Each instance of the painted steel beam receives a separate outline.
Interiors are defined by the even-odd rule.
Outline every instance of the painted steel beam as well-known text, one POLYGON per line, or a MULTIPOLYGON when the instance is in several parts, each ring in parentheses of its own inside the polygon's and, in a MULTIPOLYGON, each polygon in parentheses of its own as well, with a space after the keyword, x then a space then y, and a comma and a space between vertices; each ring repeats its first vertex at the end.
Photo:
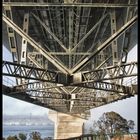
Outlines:
POLYGON ((128 94, 129 92, 129 87, 125 86, 112 83, 104 82, 95 81, 95 82, 82 83, 78 84, 71 84, 74 86, 88 88, 93 89, 106 91, 119 93, 123 93, 128 94))
MULTIPOLYGON (((43 66, 36 60, 35 59, 35 58, 37 54, 34 54, 34 52, 30 53, 29 52, 27 56, 29 60, 39 68, 42 68, 43 70, 43 66)), ((41 54, 39 53, 38 53, 39 55, 41 54)))
POLYGON ((2 93, 5 95, 18 99, 23 101, 37 105, 39 105, 39 106, 51 109, 58 111, 65 112, 61 109, 62 110, 53 107, 53 104, 51 107, 49 104, 45 104, 38 100, 30 97, 29 95, 24 92, 24 94, 22 93, 16 94, 14 95, 10 94, 10 93, 12 89, 11 89, 8 87, 4 85, 3 85, 2 89, 2 93))
MULTIPOLYGON (((18 62, 19 61, 18 50, 16 39, 14 30, 9 26, 7 26, 7 30, 9 43, 10 48, 12 55, 13 62, 18 62)), ((13 20, 13 15, 12 14, 11 7, 5 7, 4 10, 5 15, 10 19, 13 20)))
POLYGON ((104 63, 105 64, 113 57, 111 56, 109 57, 102 62, 102 63, 98 65, 95 69, 96 70, 102 67, 103 65, 104 67, 104 63))
MULTIPOLYGON (((69 103, 70 95, 56 93, 48 92, 35 92, 28 94, 26 92, 12 88, 11 88, 4 86, 3 87, 2 93, 11 97, 12 97, 25 101, 38 105, 42 106, 43 107, 49 108, 57 111, 64 112, 71 114, 79 111, 82 113, 89 109, 97 107, 113 102, 124 99, 129 98, 135 95, 131 94, 127 94, 121 95, 117 94, 117 96, 112 95, 108 96, 101 98, 103 97, 95 97, 95 100, 87 101, 83 101, 83 97, 82 98, 79 94, 77 97, 79 96, 80 100, 80 101, 76 100, 76 98, 71 112, 70 113, 67 107, 69 103), (13 92, 18 91, 15 93, 13 92), (44 98, 41 97, 45 96, 44 97, 44 98)), ((86 92, 85 95, 86 97, 86 92)), ((90 98, 89 95, 88 97, 90 98)))
MULTIPOLYGON (((12 53, 12 56, 13 62, 18 63, 16 62, 20 62, 19 61, 18 49, 17 42, 15 34, 15 31, 9 26, 7 26, 8 39, 11 53, 12 53)), ((10 19, 13 20, 12 10, 11 7, 4 7, 4 11, 5 15, 10 19)), ((19 84, 20 84, 20 79, 18 78, 16 78, 16 83, 19 84)))
POLYGON ((16 90, 12 92, 8 93, 12 95, 18 94, 22 93, 21 94, 25 92, 27 94, 31 97, 45 99, 55 99, 53 100, 58 99, 69 100, 71 97, 71 95, 69 94, 54 92, 46 91, 42 91, 30 90, 27 89, 23 90, 16 90))
MULTIPOLYGON (((118 46, 117 39, 113 41, 112 42, 111 46, 112 44, 112 51, 113 61, 113 65, 117 65, 119 61, 118 54, 118 46)), ((111 13, 111 35, 113 35, 117 30, 117 28, 116 23, 117 25, 116 20, 116 11, 113 9, 111 13)))
MULTIPOLYGON (((82 83, 86 83, 90 82, 99 81, 110 80, 123 78, 128 77, 136 76, 138 75, 137 72, 137 62, 132 62, 128 63, 119 65, 111 66, 104 68, 102 68, 88 72, 84 72, 78 73, 78 80, 72 82, 78 84, 82 83), (111 70, 112 75, 109 76, 111 77, 105 77, 108 72, 109 74, 111 70)), ((76 73, 72 76, 74 77, 73 80, 74 80, 76 76, 77 78, 77 73, 76 73)))
MULTIPOLYGON (((27 52, 27 40, 23 38, 22 39, 21 52, 21 56, 20 63, 22 64, 26 64, 27 52)), ((24 15, 23 26, 23 31, 28 34, 29 20, 29 13, 27 13, 24 15)))
POLYGON ((84 59, 83 60, 83 61, 78 64, 78 65, 73 68, 71 72, 73 73, 77 72, 80 68, 85 66, 90 60, 102 50, 108 47, 112 42, 113 41, 116 39, 128 29, 131 27, 132 27, 132 26, 137 20, 138 16, 137 15, 134 17, 124 25, 116 32, 110 37, 100 46, 99 45, 98 49, 93 52, 93 54, 88 56, 84 59))
POLYGON ((44 28, 54 39, 54 40, 58 42, 58 43, 61 47, 61 48, 67 52, 68 52, 68 50, 63 44, 56 36, 52 31, 51 33, 51 30, 46 26, 47 25, 43 23, 45 22, 43 22, 38 18, 40 17, 38 17, 34 14, 32 13, 33 16, 44 28))
POLYGON ((96 29, 107 16, 110 16, 110 14, 106 14, 102 17, 101 18, 88 32, 89 33, 85 33, 87 34, 75 45, 71 51, 74 52, 85 39, 96 29))
MULTIPOLYGON (((52 85, 52 87, 48 89, 53 89, 53 88, 59 92, 61 91, 57 88, 61 88, 61 90, 62 90, 66 93, 68 94, 69 93, 68 90, 63 86, 65 85, 61 86, 63 85, 59 86, 55 85, 56 86, 52 85)), ((37 67, 42 68, 44 68, 39 64, 41 63, 39 63, 32 57, 32 53, 28 53, 28 57, 37 67)), ((38 53, 33 53, 36 54, 38 53)), ((58 80, 59 80, 59 79, 58 78, 58 80)), ((51 83, 50 82, 50 84, 51 84, 51 83)))
MULTIPOLYGON (((92 43, 92 44, 89 49, 88 49, 86 53, 91 53, 92 51, 92 50, 97 43, 98 43, 100 42, 95 42, 98 34, 101 28, 101 25, 102 21, 98 26, 93 40, 92 43)), ((102 32, 101 36, 102 38, 104 34, 107 27, 109 23, 109 19, 110 20, 108 17, 107 21, 104 22, 103 28, 104 28, 102 32)), ((86 57, 84 56, 80 58, 79 62, 80 62, 86 57)), ((102 17, 106 14, 104 14, 105 12, 104 10, 102 17)), ((77 63, 78 65, 78 62, 77 63)), ((94 65, 95 65, 95 64, 94 63, 94 65)), ((79 68, 79 70, 80 70, 80 69, 79 68)))
MULTIPOLYGON (((47 52, 51 55, 63 55, 61 56, 66 55, 70 55, 68 54, 75 55, 91 55, 93 53, 89 52, 88 53, 86 52, 47 52)), ((35 52, 35 54, 41 54, 39 52, 35 52)), ((30 51, 28 54, 32 54, 30 51)))
MULTIPOLYGON (((27 40, 23 38, 22 37, 21 51, 20 59, 20 63, 26 65, 27 57, 27 40)), ((29 24, 29 13, 25 13, 27 14, 24 14, 23 25, 23 31, 28 34, 28 32, 29 28, 28 30, 29 24)), ((28 81, 29 80, 21 79, 21 83, 27 83, 28 81)))
POLYGON ((20 7, 18 6, 25 7, 23 6, 30 7, 36 7, 34 6, 39 7, 94 7, 101 8, 105 7, 112 8, 116 8, 135 7, 138 5, 136 4, 125 4, 119 3, 121 4, 116 3, 118 4, 112 3, 48 3, 42 2, 44 3, 40 2, 36 3, 37 2, 3 2, 3 6, 5 7, 6 6, 15 6, 13 7, 17 6, 20 7))
POLYGON ((78 108, 82 108, 85 110, 87 110, 99 107, 100 106, 101 106, 111 103, 121 100, 135 96, 133 95, 125 95, 123 96, 119 96, 114 98, 113 95, 111 98, 111 95, 108 99, 108 97, 104 99, 107 101, 101 102, 88 102, 90 101, 86 102, 77 102, 73 107, 73 108, 77 108, 76 110, 78 110, 78 108))
POLYGON ((48 53, 45 49, 44 49, 34 40, 21 29, 12 21, 6 16, 3 14, 3 21, 5 22, 11 27, 20 35, 28 41, 28 43, 29 43, 39 52, 48 60, 61 71, 64 73, 68 73, 66 74, 70 73, 69 69, 68 69, 57 60, 49 54, 48 53))
POLYGON ((31 79, 36 80, 49 82, 56 83, 58 82, 58 77, 59 73, 50 71, 48 70, 32 67, 24 65, 12 63, 12 62, 3 61, 2 66, 3 64, 3 70, 4 68, 7 70, 3 71, 3 75, 5 75, 15 77, 23 78, 27 79, 31 79), (12 68, 15 67, 15 69, 12 68))
MULTIPOLYGON (((61 85, 53 85, 47 82, 31 82, 33 83, 28 83, 15 86, 14 87, 14 88, 22 90, 28 89, 29 90, 43 91, 52 89, 56 89, 57 87, 57 89, 64 86, 64 85, 59 84, 61 85)), ((56 91, 59 93, 61 93, 61 91, 59 90, 56 91)))

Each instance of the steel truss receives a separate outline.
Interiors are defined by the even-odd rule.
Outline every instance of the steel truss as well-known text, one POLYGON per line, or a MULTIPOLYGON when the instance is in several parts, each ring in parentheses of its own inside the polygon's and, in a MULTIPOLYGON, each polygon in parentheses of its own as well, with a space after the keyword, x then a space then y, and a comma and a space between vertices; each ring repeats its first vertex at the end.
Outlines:
POLYGON ((71 72, 74 73, 75 73, 80 69, 84 67, 92 58, 104 49, 108 47, 111 43, 113 41, 116 39, 123 33, 128 29, 131 27, 132 27, 132 26, 137 20, 138 16, 137 15, 130 20, 124 25, 116 32, 110 37, 100 46, 99 45, 98 49, 95 50, 92 55, 87 56, 86 58, 81 61, 78 65, 73 68, 71 72))
POLYGON ((128 87, 121 85, 111 83, 105 82, 99 82, 95 81, 95 82, 84 83, 76 84, 74 85, 77 86, 87 88, 96 89, 97 90, 101 90, 113 92, 120 93, 124 93, 128 94, 129 92, 129 87, 128 87))
MULTIPOLYGON (((78 79, 81 79, 78 81, 76 81, 78 84, 78 82, 81 83, 85 83, 97 81, 109 80, 122 78, 134 76, 137 76, 137 62, 132 62, 128 63, 114 66, 110 66, 105 68, 102 68, 88 72, 80 72, 82 73, 78 75, 82 77, 78 79), (105 77, 107 73, 110 73, 111 71, 112 75, 109 75, 111 76, 107 78, 105 77)), ((75 81, 73 81, 74 84, 75 81)))
POLYGON ((64 73, 68 73, 67 74, 71 72, 63 65, 57 60, 53 57, 42 47, 34 40, 27 34, 18 26, 11 20, 6 16, 5 15, 4 13, 3 15, 3 22, 4 20, 7 24, 8 25, 11 27, 20 35, 25 39, 27 40, 27 42, 31 44, 34 49, 35 49, 39 52, 49 61, 61 71, 64 73))
POLYGON ((4 68, 7 70, 3 71, 3 75, 11 76, 16 77, 30 79, 44 81, 48 82, 57 83, 58 74, 57 72, 53 72, 51 71, 38 68, 28 66, 20 64, 16 64, 11 62, 4 61, 2 62, 3 68, 4 70, 4 68))
POLYGON ((28 89, 26 88, 27 89, 16 88, 20 86, 18 86, 13 88, 9 88, 3 93, 5 94, 9 96, 10 96, 33 103, 34 104, 40 105, 51 109, 65 113, 69 113, 70 114, 78 112, 76 113, 82 113, 89 109, 93 108, 110 103, 116 101, 128 98, 135 95, 136 93, 127 92, 126 94, 117 94, 115 90, 115 92, 105 92, 104 90, 105 95, 100 95, 104 93, 102 92, 94 92, 86 93, 88 92, 78 93, 74 93, 70 94, 46 91, 40 91, 28 89), (72 107, 70 111, 70 109, 71 101, 74 101, 72 107), (72 98, 72 94, 75 94, 75 98, 72 98))
MULTIPOLYGON (((43 35, 43 42, 45 42, 44 47, 42 46, 32 38, 29 36, 36 36, 35 32, 28 35, 28 25, 24 25, 26 28, 26 32, 17 26, 12 19, 7 14, 3 14, 3 20, 7 25, 8 29, 12 30, 12 34, 15 30, 22 38, 26 43, 21 45, 27 45, 27 41, 34 49, 30 52, 21 50, 21 61, 26 64, 26 60, 22 60, 22 56, 26 56, 26 54, 31 63, 39 68, 3 61, 3 75, 12 76, 18 78, 32 79, 39 81, 32 83, 27 83, 10 88, 4 94, 45 107, 68 114, 83 113, 90 109, 116 101, 131 97, 137 94, 137 84, 128 86, 121 85, 113 83, 113 79, 118 79, 137 75, 134 70, 137 68, 137 62, 130 63, 101 68, 105 64, 113 57, 113 62, 118 62, 119 57, 115 59, 115 53, 118 53, 117 44, 117 39, 135 24, 137 20, 137 16, 133 15, 125 21, 123 26, 117 31, 118 26, 116 21, 115 12, 114 8, 136 8, 137 4, 97 3, 91 3, 92 0, 88 3, 47 3, 42 1, 40 2, 3 2, 3 7, 6 9, 10 8, 10 13, 12 6, 21 9, 23 8, 19 6, 27 6, 26 8, 32 7, 39 14, 32 14, 34 18, 40 23, 43 33, 48 33, 50 37, 46 37, 46 34, 43 35), (100 39, 96 42, 98 34, 102 31, 100 36, 102 37, 109 23, 108 15, 112 15, 106 11, 107 8, 114 11, 112 14, 113 27, 111 36, 96 49, 94 49, 96 43, 102 41, 100 39), (90 15, 90 10, 95 8, 93 7, 100 7, 105 9, 99 21, 88 31, 90 15), (104 55, 102 59, 95 69, 96 70, 77 73, 78 71, 85 67, 93 57, 95 57, 99 54, 104 55), (88 50, 87 52, 82 52, 84 41, 97 29, 91 46, 87 46, 88 50), (43 69, 45 64, 44 59, 52 64, 63 73, 43 69), (107 58, 105 58, 104 50, 110 45, 116 43, 113 53, 107 58), (59 58, 63 55, 69 56, 69 60, 68 67, 66 61, 63 61, 59 58), (62 35, 67 33, 67 26, 68 28, 68 48, 62 35), (66 12, 69 14, 68 20, 64 19, 66 12), (57 48, 57 45, 53 42, 57 42, 61 48, 57 48), (35 57, 36 56, 41 55, 41 62, 40 59, 35 57), (44 10, 39 12, 35 8, 44 10), (68 25, 61 25, 68 21, 68 25), (67 6, 69 11, 64 11, 67 6), (57 7, 61 8, 56 12, 57 7), (47 47, 47 42, 51 46, 47 47), (61 35, 60 39, 57 35, 61 35), (81 59, 80 55, 84 55, 81 59), (109 73, 109 77, 105 76, 109 73), (49 9, 54 9, 53 12, 49 9), (74 8, 77 9, 75 13, 74 8), (52 13, 55 12, 54 17, 52 13), (64 27, 64 34, 62 31, 64 27), (63 13, 63 19, 61 16, 63 13), (60 55, 60 57, 55 56, 60 55)), ((129 45, 130 37, 129 33, 128 43, 123 43, 124 48, 129 45)), ((28 50, 28 45, 24 47, 28 50)), ((30 24, 34 26, 38 24, 30 24)), ((37 31, 41 30, 37 27, 37 31)), ((34 31, 36 27, 33 27, 34 31)), ((41 35, 40 39, 42 39, 41 35)))
MULTIPOLYGON (((82 79, 83 80, 77 83, 73 82, 73 83, 68 82, 71 80, 67 79, 66 81, 62 82, 64 80, 59 80, 60 76, 64 76, 66 80, 66 78, 70 77, 70 76, 62 74, 63 73, 53 72, 48 70, 32 67, 19 64, 16 64, 11 62, 3 61, 3 70, 5 67, 5 71, 3 71, 3 75, 12 76, 22 78, 37 80, 47 82, 64 84, 67 86, 71 85, 72 86, 76 86, 81 87, 107 91, 114 92, 119 93, 117 92, 125 93, 129 93, 128 89, 129 88, 122 85, 115 84, 113 83, 103 82, 103 80, 107 80, 116 78, 120 78, 120 74, 122 73, 124 78, 125 77, 131 76, 135 76, 138 74, 132 74, 134 68, 137 64, 136 62, 132 63, 125 64, 120 66, 108 67, 105 69, 99 69, 91 72, 83 73, 80 75, 82 79), (110 71, 108 70, 112 70, 114 75, 112 78, 104 78, 105 74, 104 76, 105 71, 110 71)), ((27 87, 33 90, 42 90, 46 88, 50 88, 52 89, 53 87, 49 87, 47 83, 42 83, 34 82, 36 83, 25 84, 16 87, 18 87, 24 89, 26 88, 27 90, 27 87)), ((58 87, 60 87, 63 85, 59 85, 58 87)), ((66 93, 69 93, 67 90, 66 93)), ((53 88, 56 88, 57 86, 56 87, 53 88)))
POLYGON ((21 94, 26 92, 30 97, 33 97, 41 99, 55 99, 53 100, 57 99, 61 99, 60 100, 62 99, 65 100, 69 100, 71 97, 71 95, 69 94, 54 92, 46 91, 42 91, 30 90, 26 89, 28 90, 14 90, 11 92, 10 93, 11 95, 14 94, 12 95, 16 94, 20 94, 21 92, 21 94))

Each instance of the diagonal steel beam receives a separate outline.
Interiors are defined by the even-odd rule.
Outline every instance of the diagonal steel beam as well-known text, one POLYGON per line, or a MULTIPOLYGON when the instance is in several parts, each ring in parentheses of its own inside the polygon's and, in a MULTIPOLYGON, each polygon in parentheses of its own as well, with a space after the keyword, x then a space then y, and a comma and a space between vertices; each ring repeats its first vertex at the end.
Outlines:
POLYGON ((101 7, 100 8, 104 7, 115 8, 130 7, 135 7, 138 5, 136 4, 125 4, 119 3, 121 4, 116 3, 118 4, 114 3, 52 3, 42 2, 44 3, 40 2, 36 3, 37 2, 3 2, 3 6, 5 7, 6 6, 16 6, 20 7, 18 6, 24 7, 24 6, 28 7, 32 7, 36 6, 39 7, 61 7, 59 6, 64 7, 99 7, 97 8, 101 7))
MULTIPOLYGON (((132 62, 124 64, 121 65, 117 65, 108 67, 95 70, 87 72, 81 72, 81 74, 79 74, 79 81, 76 81, 76 84, 84 83, 88 83, 96 81, 101 81, 108 80, 117 79, 129 77, 135 76, 139 75, 137 73, 137 62, 132 62), (105 77, 106 73, 109 73, 109 71, 112 71, 112 73, 111 77, 105 77)), ((74 76, 77 75, 76 73, 74 76)))
POLYGON ((43 48, 34 40, 28 35, 19 27, 11 20, 6 16, 5 15, 4 13, 3 16, 3 21, 7 23, 6 24, 13 28, 16 32, 28 41, 28 43, 29 43, 39 52, 48 60, 62 72, 68 74, 70 73, 70 70, 66 68, 63 64, 58 61, 52 56, 43 48))
MULTIPOLYGON (((43 68, 42 69, 44 68, 34 59, 33 58, 30 54, 32 53, 28 54, 28 58, 39 68, 43 68)), ((62 89, 60 90, 62 90, 66 93, 68 94, 69 93, 67 89, 63 86, 54 86, 56 87, 53 86, 55 90, 57 90, 59 93, 60 91, 58 88, 58 87, 62 89)))
POLYGON ((2 93, 5 95, 21 100, 27 102, 37 105, 39 105, 39 106, 47 108, 61 112, 68 112, 68 111, 61 108, 56 108, 59 104, 59 106, 61 105, 66 106, 66 105, 65 101, 59 102, 61 101, 55 101, 55 99, 51 101, 48 101, 48 99, 45 103, 41 102, 43 101, 35 98, 30 98, 32 97, 24 92, 21 92, 20 94, 20 92, 16 94, 10 94, 11 91, 13 91, 13 88, 10 88, 4 85, 2 87, 2 93))
POLYGON ((84 59, 83 60, 83 61, 78 64, 78 65, 73 68, 71 72, 73 73, 77 72, 80 68, 84 67, 90 60, 102 50, 108 47, 114 39, 116 39, 123 33, 133 25, 137 20, 138 16, 137 15, 134 17, 124 25, 116 32, 109 38, 100 46, 97 48, 98 49, 94 51, 93 54, 88 56, 84 59))
POLYGON ((61 47, 61 48, 67 52, 68 52, 68 50, 63 44, 56 36, 52 31, 51 33, 51 30, 38 18, 40 17, 38 17, 34 14, 32 12, 33 17, 39 22, 50 35, 56 40, 61 47))
POLYGON ((106 14, 102 17, 101 18, 95 25, 94 25, 82 39, 77 43, 71 51, 71 52, 75 51, 86 38, 98 27, 105 18, 109 15, 110 17, 110 14, 106 14))
MULTIPOLYGON (((6 61, 3 61, 2 65, 3 65, 3 75, 5 75, 15 77, 30 79, 43 81, 55 83, 58 83, 58 79, 59 73, 57 72, 55 72, 39 68, 27 66, 26 65, 18 64, 6 61), (4 69, 5 67, 6 69, 5 71, 4 69), (12 68, 15 67, 15 69, 12 68)), ((60 84, 62 84, 61 82, 60 84)), ((62 73, 61 74, 62 76, 62 73)))

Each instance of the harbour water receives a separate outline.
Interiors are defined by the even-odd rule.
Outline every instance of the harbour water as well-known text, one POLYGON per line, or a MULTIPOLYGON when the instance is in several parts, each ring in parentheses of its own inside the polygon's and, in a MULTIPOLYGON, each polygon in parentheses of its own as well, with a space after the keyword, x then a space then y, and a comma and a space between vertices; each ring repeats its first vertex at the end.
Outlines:
POLYGON ((3 125, 3 137, 6 138, 11 135, 11 136, 18 135, 20 133, 22 133, 27 134, 27 138, 29 138, 29 134, 36 131, 36 132, 40 132, 41 136, 41 138, 49 137, 53 138, 54 136, 54 126, 52 125, 47 125, 43 126, 43 125, 32 126, 18 125, 19 126, 15 125, 3 125))

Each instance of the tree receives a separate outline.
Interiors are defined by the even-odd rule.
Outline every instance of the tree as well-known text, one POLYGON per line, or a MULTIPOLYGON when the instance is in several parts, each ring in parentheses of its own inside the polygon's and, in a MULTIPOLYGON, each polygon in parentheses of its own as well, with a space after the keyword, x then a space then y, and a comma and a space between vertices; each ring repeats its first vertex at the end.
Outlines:
POLYGON ((16 135, 14 136, 10 136, 6 139, 9 140, 19 140, 16 135))
POLYGON ((135 121, 129 120, 127 123, 129 127, 129 131, 133 130, 135 125, 134 122, 135 121))
POLYGON ((100 134, 107 134, 122 133, 126 133, 130 132, 130 129, 133 129, 135 124, 134 125, 134 121, 130 120, 128 121, 117 113, 112 111, 111 112, 107 112, 102 115, 96 123, 95 121, 96 127, 96 128, 100 134))
POLYGON ((30 140, 43 140, 41 138, 41 134, 38 132, 33 132, 29 134, 30 138, 30 140))
POLYGON ((19 136, 20 140, 26 140, 27 138, 27 134, 19 133, 18 138, 19 136))
POLYGON ((93 127, 90 127, 89 129, 89 133, 92 134, 97 134, 98 132, 97 128, 98 126, 97 122, 95 120, 93 123, 93 127))

